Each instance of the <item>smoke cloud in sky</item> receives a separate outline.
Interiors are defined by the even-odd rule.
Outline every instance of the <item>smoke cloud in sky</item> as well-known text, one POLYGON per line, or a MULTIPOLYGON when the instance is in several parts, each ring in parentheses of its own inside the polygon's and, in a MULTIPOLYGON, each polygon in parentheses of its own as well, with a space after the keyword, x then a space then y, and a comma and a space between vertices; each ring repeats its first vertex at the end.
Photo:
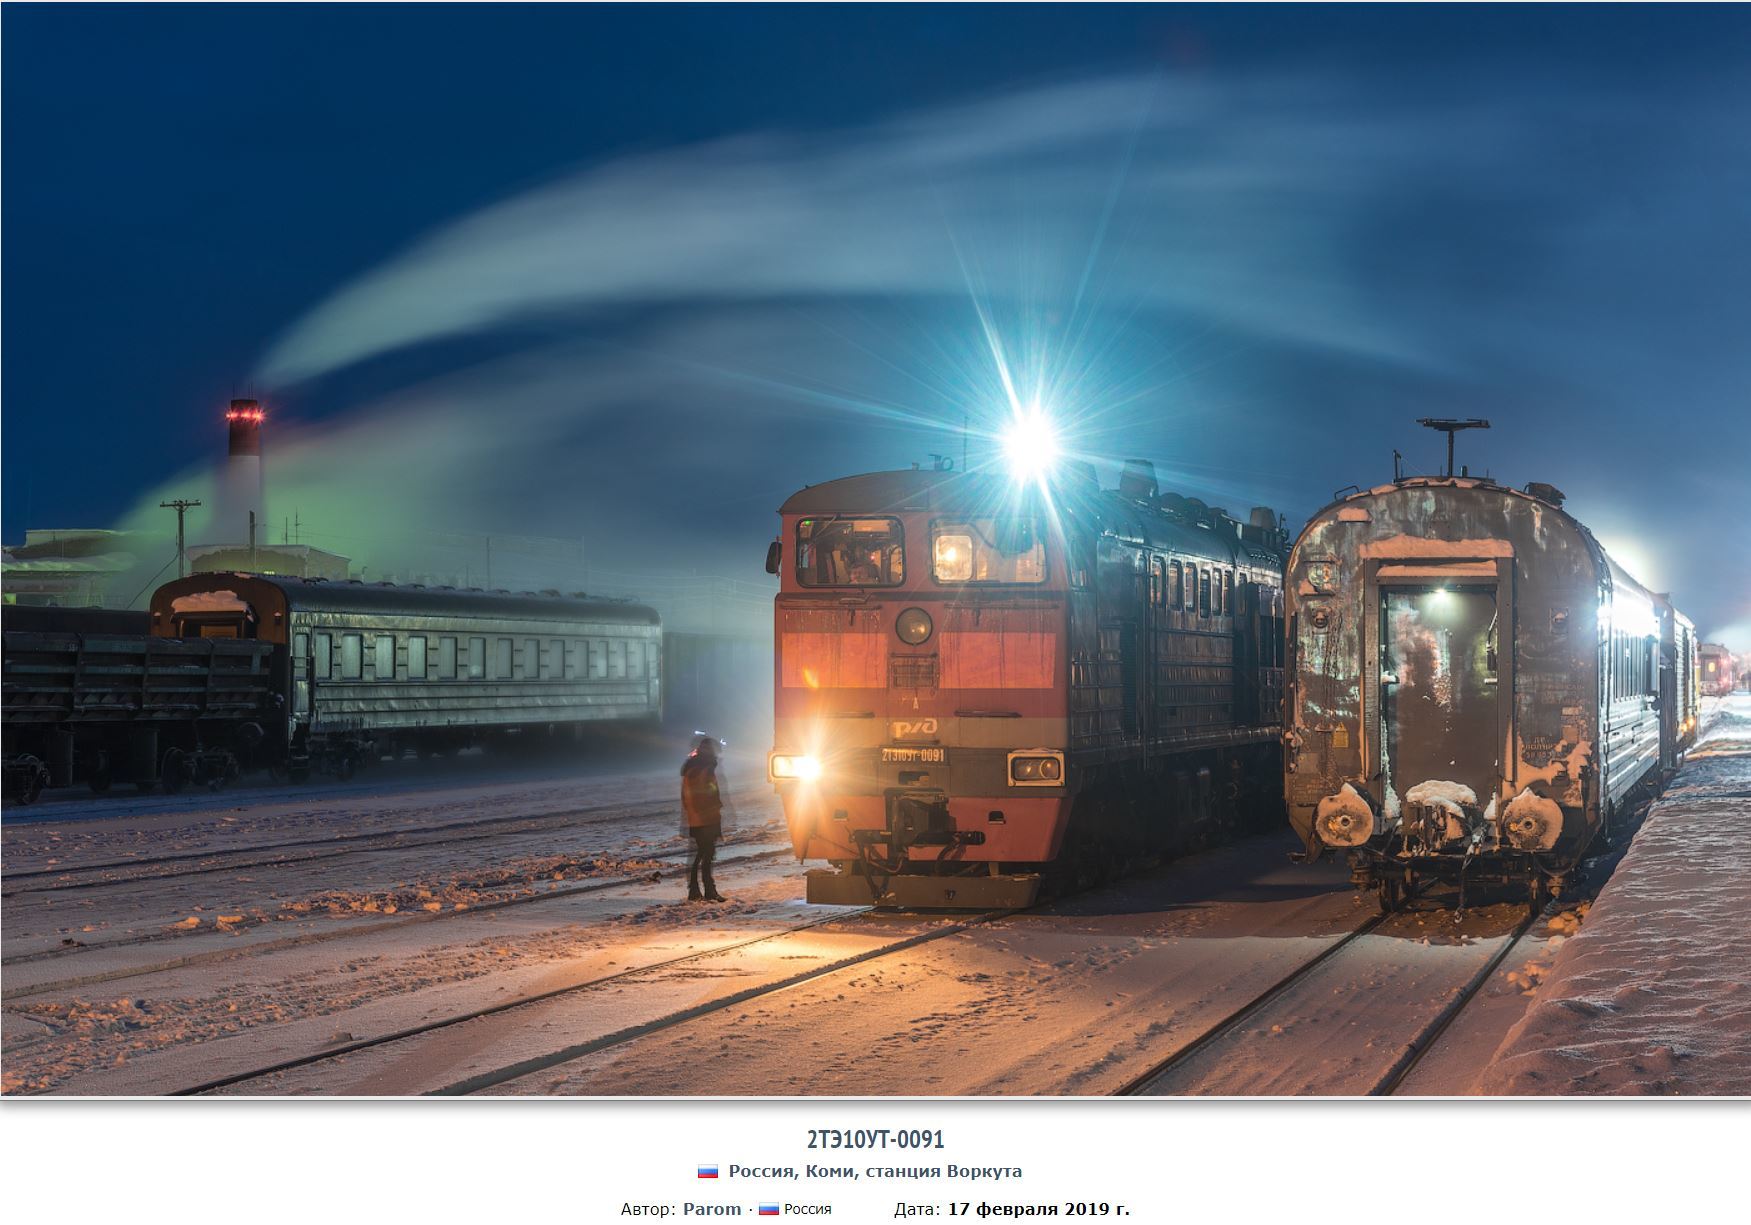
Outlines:
POLYGON ((1451 412, 1492 417, 1495 431, 1463 439, 1463 457, 1510 483, 1550 480, 1570 493, 1570 509, 1640 547, 1704 629, 1751 619, 1751 566, 1725 574, 1691 529, 1698 514, 1747 538, 1743 482, 1693 473, 1689 444, 1658 446, 1692 410, 1746 455, 1747 352, 1750 215, 1751 153, 1741 135, 1747 88, 1736 80, 1662 85, 1639 94, 1528 64, 1439 77, 1121 75, 1018 90, 837 131, 764 132, 587 166, 428 233, 319 303, 268 348, 257 376, 292 400, 417 353, 438 369, 387 395, 376 390, 295 436, 270 435, 269 521, 294 501, 315 530, 393 542, 358 546, 386 554, 435 526, 587 536, 623 563, 740 574, 757 565, 777 501, 802 484, 957 451, 963 415, 977 434, 1006 411, 980 311, 1012 362, 1097 457, 1154 456, 1168 483, 1236 507, 1278 505, 1297 523, 1343 485, 1379 479, 1396 445, 1429 471, 1440 448, 1412 419, 1451 412), (501 346, 493 358, 442 372, 445 353, 487 338, 501 346))

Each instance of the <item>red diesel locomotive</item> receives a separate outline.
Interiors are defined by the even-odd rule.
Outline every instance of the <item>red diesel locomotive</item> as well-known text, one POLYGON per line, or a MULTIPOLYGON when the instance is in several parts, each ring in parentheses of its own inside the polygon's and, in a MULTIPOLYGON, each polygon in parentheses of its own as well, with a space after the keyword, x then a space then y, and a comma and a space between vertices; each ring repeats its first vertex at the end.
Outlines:
POLYGON ((1085 465, 1059 480, 1020 484, 985 474, 912 470, 856 476, 806 488, 781 506, 782 532, 769 551, 768 569, 782 576, 775 623, 775 744, 767 770, 781 796, 797 856, 832 864, 806 874, 810 902, 922 908, 1015 907, 1032 903, 1049 866, 1079 877, 1141 852, 1173 851, 1248 818, 1266 818, 1276 805, 1282 668, 1282 574, 1287 541, 1274 513, 1258 508, 1245 525, 1193 499, 1158 493, 1151 465, 1132 460, 1118 490, 1102 491, 1085 465))

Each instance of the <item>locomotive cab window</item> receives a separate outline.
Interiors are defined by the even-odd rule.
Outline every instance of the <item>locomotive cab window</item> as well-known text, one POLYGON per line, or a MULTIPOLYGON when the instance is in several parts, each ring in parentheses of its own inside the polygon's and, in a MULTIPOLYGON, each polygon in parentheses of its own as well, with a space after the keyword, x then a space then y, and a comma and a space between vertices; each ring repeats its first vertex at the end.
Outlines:
POLYGON ((1027 516, 1005 516, 961 521, 937 521, 932 523, 932 577, 939 583, 1042 583, 1045 579, 1045 549, 1039 522, 1027 516))
POLYGON ((903 533, 899 520, 892 518, 861 518, 835 516, 800 520, 797 530, 796 576, 803 586, 896 586, 905 580, 903 533))

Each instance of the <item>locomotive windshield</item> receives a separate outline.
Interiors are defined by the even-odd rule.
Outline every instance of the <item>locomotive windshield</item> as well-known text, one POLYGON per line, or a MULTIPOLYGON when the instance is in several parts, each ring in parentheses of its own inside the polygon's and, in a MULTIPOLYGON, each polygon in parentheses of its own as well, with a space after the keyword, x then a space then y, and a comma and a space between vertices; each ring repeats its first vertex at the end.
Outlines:
POLYGON ((947 583, 1042 583, 1045 579, 1045 549, 1037 521, 1021 515, 960 521, 939 521, 932 523, 932 570, 935 581, 947 583))
POLYGON ((905 580, 903 536, 900 522, 893 518, 831 517, 801 519, 797 531, 797 579, 803 586, 896 586, 905 580))

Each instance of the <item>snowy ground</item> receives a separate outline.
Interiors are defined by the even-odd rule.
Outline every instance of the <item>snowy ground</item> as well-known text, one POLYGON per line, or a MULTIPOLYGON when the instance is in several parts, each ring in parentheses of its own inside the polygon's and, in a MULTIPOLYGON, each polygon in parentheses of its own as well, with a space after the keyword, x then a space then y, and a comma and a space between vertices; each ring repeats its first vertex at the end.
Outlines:
MULTIPOLYGON (((725 906, 685 905, 673 767, 507 770, 443 762, 342 785, 181 797, 106 797, 43 808, 4 830, 4 1082, 7 1093, 162 1094, 212 1085, 229 1094, 1102 1094, 1116 1092, 1352 932, 1375 912, 1349 889, 1342 864, 1292 865, 1287 832, 1265 833, 1024 914, 1004 917, 892 916, 805 906, 774 798, 761 780, 730 781, 741 819, 719 857, 725 906)), ((1241 1026, 1149 1086, 1148 1092, 1187 1094, 1367 1093, 1508 937, 1522 908, 1480 899, 1463 915, 1434 895, 1343 948, 1241 1026)), ((1524 1083, 1490 1089, 1484 1068, 1512 1029, 1525 1038, 1570 959, 1584 907, 1574 905, 1521 940, 1401 1087, 1405 1093, 1528 1091, 1524 1083)), ((1703 757, 1686 772, 1675 802, 1729 804, 1706 790, 1730 757, 1703 757)))
POLYGON ((1675 783, 1653 808, 1581 930, 1556 956, 1537 995, 1475 1086, 1479 1092, 1507 1094, 1749 1094, 1751 1084, 1751 872, 1751 698, 1741 693, 1720 702, 1675 783))

